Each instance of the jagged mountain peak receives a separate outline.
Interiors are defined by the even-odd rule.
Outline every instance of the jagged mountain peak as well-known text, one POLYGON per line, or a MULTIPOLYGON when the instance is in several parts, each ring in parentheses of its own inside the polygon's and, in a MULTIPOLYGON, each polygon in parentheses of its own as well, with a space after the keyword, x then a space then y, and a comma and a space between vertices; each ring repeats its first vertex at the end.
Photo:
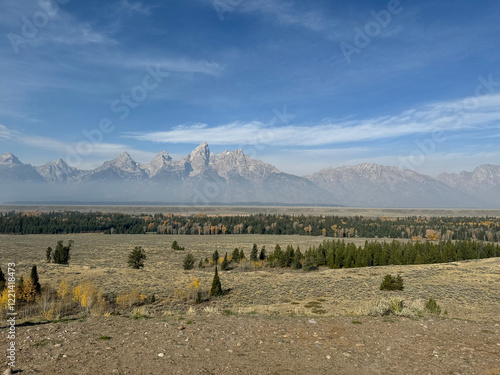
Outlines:
POLYGON ((186 161, 190 163, 192 169, 192 173, 197 173, 209 166, 210 163, 213 159, 214 155, 210 151, 208 144, 205 142, 198 146, 186 157, 186 161))
POLYGON ((10 152, 6 152, 0 156, 0 163, 5 164, 21 165, 22 163, 15 155, 10 152))

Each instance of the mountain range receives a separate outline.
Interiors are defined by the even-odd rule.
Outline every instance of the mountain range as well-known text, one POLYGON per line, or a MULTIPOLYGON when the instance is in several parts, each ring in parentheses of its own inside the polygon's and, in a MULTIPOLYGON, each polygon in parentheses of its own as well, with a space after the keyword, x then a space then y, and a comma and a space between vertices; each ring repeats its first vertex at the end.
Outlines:
POLYGON ((406 169, 367 163, 336 168, 328 168, 304 177, 285 173, 269 164, 245 155, 241 149, 214 154, 204 142, 183 158, 175 160, 168 153, 163 151, 147 164, 136 163, 126 152, 92 170, 80 170, 70 166, 61 159, 37 167, 22 163, 14 154, 6 153, 0 156, 0 201, 78 201, 107 202, 112 201, 180 203, 185 204, 236 204, 240 203, 334 205, 365 207, 468 208, 500 208, 500 166, 490 165, 481 165, 472 172, 444 173, 435 178, 406 169))

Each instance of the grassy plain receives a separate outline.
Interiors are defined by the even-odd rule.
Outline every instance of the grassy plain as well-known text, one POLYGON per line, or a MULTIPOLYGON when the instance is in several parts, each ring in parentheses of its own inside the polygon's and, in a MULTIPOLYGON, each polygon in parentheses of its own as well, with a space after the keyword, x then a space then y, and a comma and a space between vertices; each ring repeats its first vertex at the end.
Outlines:
MULTIPOLYGON (((384 298, 399 298, 408 302, 423 301, 432 296, 451 317, 482 321, 497 320, 500 309, 500 258, 477 261, 468 261, 444 264, 376 267, 333 270, 325 268, 309 273, 287 269, 256 269, 251 262, 246 262, 229 271, 220 273, 223 288, 231 289, 229 295, 211 302, 217 309, 243 313, 262 313, 274 315, 353 315, 363 314, 369 306, 384 298), (401 292, 382 292, 378 288, 386 273, 402 275, 406 288, 401 292)), ((230 255, 235 247, 243 249, 248 259, 253 242, 271 252, 277 243, 283 248, 290 244, 304 250, 323 241, 324 237, 257 235, 230 235, 208 236, 71 234, 73 235, 0 235, 0 257, 4 268, 7 262, 15 262, 18 275, 29 276, 29 270, 33 263, 37 265, 41 283, 48 283, 56 286, 63 278, 74 285, 89 281, 102 288, 105 293, 116 294, 136 288, 148 296, 155 294, 157 302, 149 307, 153 315, 161 315, 173 310, 188 309, 180 297, 194 277, 198 278, 202 289, 210 288, 213 275, 213 267, 197 269, 198 261, 206 257, 210 259, 216 249, 222 257, 226 252, 230 255), (57 240, 74 240, 69 267, 45 263, 45 249, 49 246, 55 247, 57 240), (144 269, 134 270, 127 268, 127 256, 135 246, 142 246, 147 256, 144 269), (196 259, 195 270, 187 271, 182 270, 183 259, 189 251, 196 259), (174 239, 187 249, 183 251, 175 251, 170 248, 174 239)), ((364 239, 353 239, 357 244, 362 244, 364 239)))

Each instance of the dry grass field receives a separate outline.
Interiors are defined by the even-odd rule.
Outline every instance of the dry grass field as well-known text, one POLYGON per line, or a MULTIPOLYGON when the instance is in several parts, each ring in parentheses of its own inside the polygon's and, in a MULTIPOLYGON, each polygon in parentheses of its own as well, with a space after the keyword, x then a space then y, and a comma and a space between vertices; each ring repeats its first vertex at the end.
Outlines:
MULTIPOLYGON (((427 299, 432 296, 451 317, 486 321, 490 319, 497 319, 500 308, 500 258, 479 261, 468 261, 444 264, 338 269, 322 268, 318 271, 308 272, 266 268, 256 269, 253 263, 248 261, 238 265, 231 271, 220 272, 223 288, 231 289, 229 294, 215 303, 221 308, 239 312, 251 311, 279 314, 316 315, 314 311, 327 315, 362 314, 365 307, 383 298, 400 298, 409 302, 427 299), (401 292, 384 292, 377 289, 386 273, 402 274, 406 288, 401 292)), ((74 285, 89 281, 98 286, 106 293, 118 294, 136 288, 147 296, 155 294, 157 301, 153 308, 156 313, 183 308, 182 294, 187 291, 193 277, 199 278, 202 289, 210 289, 214 267, 198 269, 197 265, 201 258, 210 258, 216 249, 222 257, 226 252, 230 255, 235 247, 243 249, 248 259, 253 242, 271 252, 278 243, 283 249, 289 244, 300 246, 302 251, 323 241, 323 237, 256 235, 194 236, 73 234, 69 235, 0 235, 0 256, 4 263, 14 261, 19 275, 27 277, 31 266, 36 263, 41 282, 51 284, 55 287, 63 279, 74 285), (57 240, 74 240, 69 266, 45 263, 45 249, 49 246, 55 247, 57 240), (144 269, 134 270, 127 267, 127 256, 135 246, 142 246, 147 256, 144 269), (184 271, 182 267, 183 259, 187 253, 192 253, 196 260, 194 270, 184 271), (183 251, 173 251, 170 246, 174 240, 187 249, 183 251)), ((365 239, 354 239, 355 243, 362 244, 365 239)))
MULTIPOLYGON (((139 307, 138 312, 119 315, 82 314, 51 321, 38 317, 17 326, 17 370, 23 374, 283 374, 473 374, 500 375, 500 258, 444 264, 363 268, 332 270, 325 268, 308 273, 286 269, 256 269, 251 262, 242 263, 230 271, 219 271, 223 288, 231 290, 227 295, 198 305, 184 299, 194 276, 200 280, 202 289, 209 289, 213 275, 213 267, 184 271, 181 264, 188 251, 197 259, 211 257, 213 251, 230 254, 235 247, 242 248, 248 258, 253 242, 271 251, 277 243, 284 247, 289 244, 306 249, 323 241, 323 237, 254 235, 198 236, 77 234, 73 235, 0 235, 0 257, 3 269, 7 262, 16 262, 17 276, 28 276, 32 265, 37 264, 41 283, 54 286, 64 279, 74 286, 90 280, 107 294, 116 295, 136 289, 148 296, 156 295, 156 302, 139 307), (421 306, 430 297, 435 298, 446 315, 413 314, 370 316, 380 300, 402 299, 407 307, 421 306), (60 240, 74 240, 69 267, 45 263, 45 249, 60 240), (378 287, 386 273, 402 275, 406 288, 400 292, 381 292, 378 287), (147 256, 144 269, 134 270, 127 267, 127 256, 135 246, 142 246, 147 256), (177 251, 170 249, 174 239, 187 250, 177 251)), ((1 325, 0 336, 7 335, 7 326, 1 325)), ((360 245, 365 239, 354 239, 360 245)))

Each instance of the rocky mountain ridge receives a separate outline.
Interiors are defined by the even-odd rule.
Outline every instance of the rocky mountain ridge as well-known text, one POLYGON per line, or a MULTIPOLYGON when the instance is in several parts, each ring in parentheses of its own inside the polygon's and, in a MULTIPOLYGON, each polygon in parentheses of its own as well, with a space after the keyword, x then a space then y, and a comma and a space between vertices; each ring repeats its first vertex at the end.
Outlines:
POLYGON ((41 192, 48 186, 44 199, 52 197, 73 199, 77 196, 86 198, 88 193, 91 201, 112 197, 117 199, 134 201, 138 200, 204 204, 219 203, 314 204, 371 207, 428 207, 485 208, 500 207, 500 166, 490 165, 479 166, 472 172, 462 172, 458 174, 441 174, 437 179, 406 169, 369 163, 325 169, 304 177, 288 174, 267 163, 244 154, 243 150, 224 151, 216 155, 210 151, 208 144, 202 143, 185 157, 176 160, 163 150, 149 162, 144 164, 137 163, 126 152, 92 170, 80 170, 70 166, 61 159, 36 167, 22 163, 13 153, 6 153, 0 156, 0 181, 4 193, 0 192, 0 201, 24 199, 20 194, 27 194, 30 184, 39 184, 41 192), (18 183, 28 183, 17 189, 18 183), (112 192, 108 191, 111 186, 116 189, 112 192))

